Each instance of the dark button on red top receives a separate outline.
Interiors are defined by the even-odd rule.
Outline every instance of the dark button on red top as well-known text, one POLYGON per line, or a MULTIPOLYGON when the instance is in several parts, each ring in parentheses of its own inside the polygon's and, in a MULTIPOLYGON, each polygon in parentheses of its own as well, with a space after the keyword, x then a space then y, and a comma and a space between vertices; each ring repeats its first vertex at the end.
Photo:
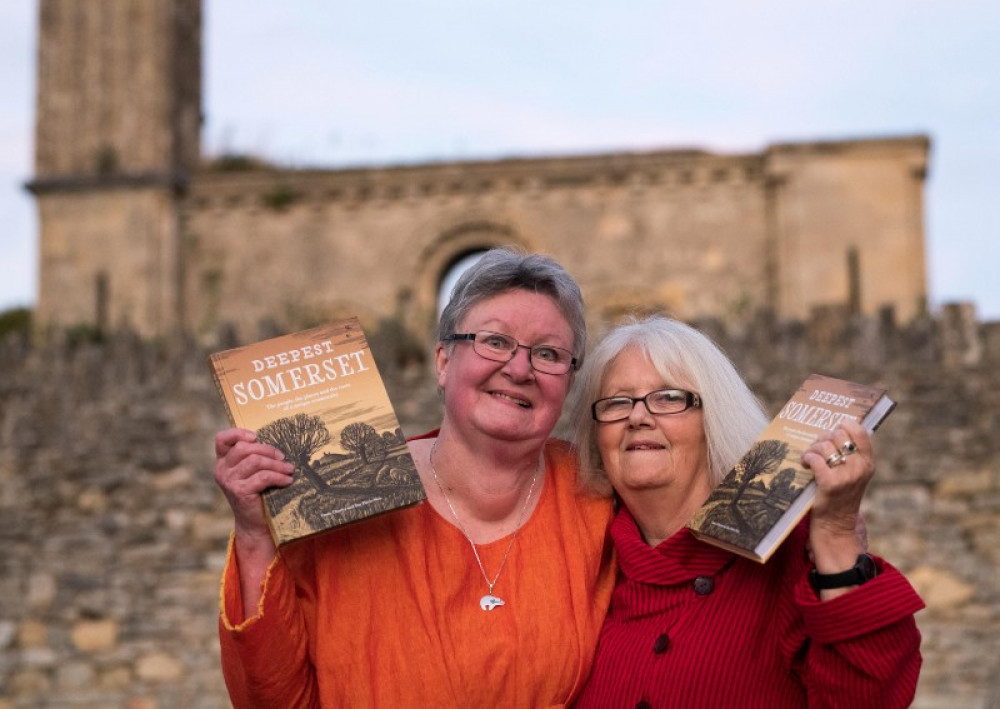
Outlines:
POLYGON ((670 642, 669 636, 665 633, 658 636, 655 640, 653 650, 655 654, 661 654, 669 648, 670 642))
POLYGON ((714 580, 709 576, 698 576, 694 581, 694 590, 697 595, 709 595, 714 589, 714 580))
POLYGON ((652 705, 646 700, 641 700, 636 704, 635 709, 652 709, 652 705))

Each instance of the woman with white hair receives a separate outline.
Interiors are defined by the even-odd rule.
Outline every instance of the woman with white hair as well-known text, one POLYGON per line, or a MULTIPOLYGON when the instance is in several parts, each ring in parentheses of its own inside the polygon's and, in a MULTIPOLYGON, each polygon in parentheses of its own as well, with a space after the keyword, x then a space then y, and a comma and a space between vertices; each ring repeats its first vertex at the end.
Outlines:
POLYGON ((924 605, 905 578, 884 560, 867 554, 857 533, 861 499, 875 469, 870 439, 862 427, 850 421, 821 436, 803 455, 803 463, 813 470, 818 487, 812 511, 764 566, 696 539, 685 525, 764 428, 768 418, 727 357, 704 335, 678 321, 656 317, 615 328, 594 350, 581 374, 582 390, 577 412, 577 441, 583 479, 594 490, 614 492, 621 506, 610 530, 621 570, 602 631, 592 673, 576 707, 804 707, 808 706, 905 707, 913 700, 920 664, 920 637, 912 615, 924 605))

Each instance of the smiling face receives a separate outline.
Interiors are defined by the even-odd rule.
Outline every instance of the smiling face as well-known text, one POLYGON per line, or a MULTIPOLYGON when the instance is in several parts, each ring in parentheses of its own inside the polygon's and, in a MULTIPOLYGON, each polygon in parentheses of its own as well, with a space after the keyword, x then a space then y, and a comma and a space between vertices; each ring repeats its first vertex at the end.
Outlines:
MULTIPOLYGON (((436 350, 437 379, 444 393, 445 422, 468 433, 511 441, 535 440, 540 443, 547 439, 559 418, 572 380, 571 374, 554 375, 536 371, 531 367, 528 350, 519 347, 512 360, 506 363, 489 360, 478 355, 470 342, 453 343, 450 355, 447 347, 439 343, 436 350)), ((485 300, 472 307, 461 323, 458 333, 473 333, 484 329, 513 336, 520 344, 531 346, 545 344, 573 350, 573 335, 570 326, 554 301, 548 296, 524 290, 514 290, 485 300)))
MULTIPOLYGON (((692 407, 678 414, 651 415, 643 403, 637 401, 627 419, 611 423, 597 423, 597 441, 604 467, 613 486, 628 505, 634 496, 650 492, 668 492, 676 503, 688 506, 700 504, 711 491, 708 470, 708 456, 701 409, 692 407)), ((613 360, 603 375, 600 398, 621 395, 639 397, 663 388, 682 388, 678 382, 667 381, 640 350, 627 348, 613 360)))

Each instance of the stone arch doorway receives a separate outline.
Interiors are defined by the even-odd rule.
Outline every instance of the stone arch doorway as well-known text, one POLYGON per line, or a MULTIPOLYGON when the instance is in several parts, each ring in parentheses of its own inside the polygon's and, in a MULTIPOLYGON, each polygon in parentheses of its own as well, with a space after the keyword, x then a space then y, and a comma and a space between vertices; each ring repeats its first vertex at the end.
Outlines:
POLYGON ((436 314, 438 318, 448 301, 454 285, 464 272, 473 265, 486 253, 486 249, 477 249, 464 254, 457 256, 446 270, 442 276, 438 291, 436 314))
POLYGON ((454 279, 474 262, 475 256, 495 247, 504 246, 527 251, 535 251, 534 245, 515 230, 512 225, 490 220, 467 221, 442 231, 423 252, 420 257, 414 292, 420 311, 425 314, 424 332, 431 337, 436 325, 442 298, 447 298, 454 279))

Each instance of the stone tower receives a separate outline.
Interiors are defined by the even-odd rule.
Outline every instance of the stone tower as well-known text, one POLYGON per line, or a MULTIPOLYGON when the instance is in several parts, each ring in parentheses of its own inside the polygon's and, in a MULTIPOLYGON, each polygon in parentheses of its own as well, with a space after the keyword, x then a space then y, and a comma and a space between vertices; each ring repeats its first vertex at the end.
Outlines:
POLYGON ((167 332, 178 325, 181 267, 179 255, 182 212, 179 206, 199 157, 201 82, 201 0, 39 0, 35 175, 28 187, 37 197, 40 231, 40 269, 37 320, 44 327, 93 323, 99 330, 129 321, 148 334, 167 332))

